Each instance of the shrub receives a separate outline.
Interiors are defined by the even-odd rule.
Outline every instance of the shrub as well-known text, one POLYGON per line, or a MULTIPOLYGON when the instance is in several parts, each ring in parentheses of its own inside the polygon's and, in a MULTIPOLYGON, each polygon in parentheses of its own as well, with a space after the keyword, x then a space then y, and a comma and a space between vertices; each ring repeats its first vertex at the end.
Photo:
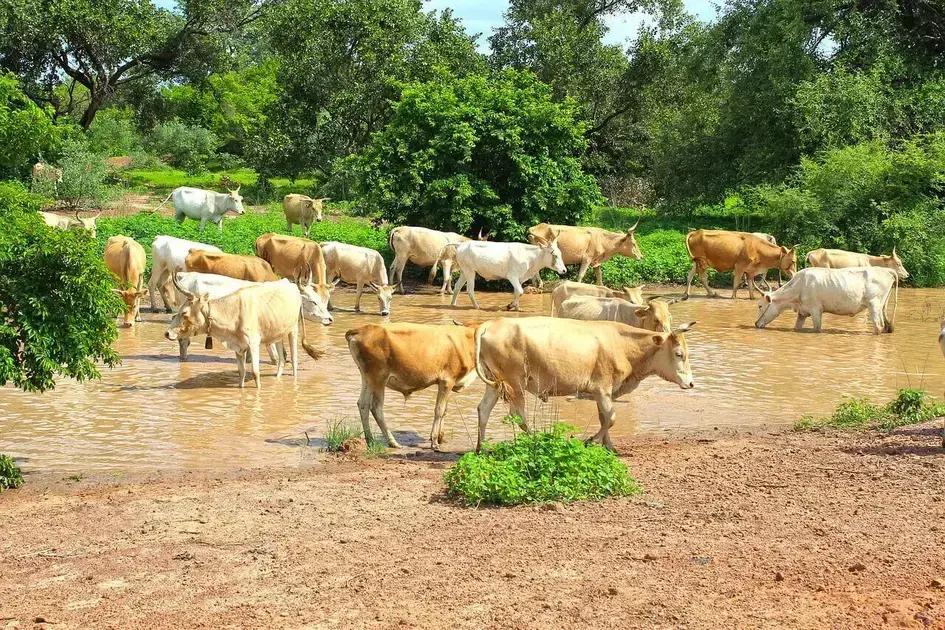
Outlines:
POLYGON ((807 415, 795 424, 795 429, 803 431, 818 430, 829 428, 844 430, 868 428, 874 428, 886 431, 899 427, 924 422, 945 414, 945 405, 933 401, 924 390, 905 388, 898 391, 896 398, 884 406, 880 406, 864 398, 851 398, 842 401, 831 415, 821 418, 807 415))
POLYGON ((109 108, 98 112, 93 123, 86 134, 90 151, 106 157, 123 156, 141 153, 142 142, 134 123, 134 113, 131 109, 109 108))
POLYGON ((210 160, 215 154, 220 144, 215 134, 207 129, 190 125, 175 120, 157 125, 152 132, 149 139, 149 147, 152 152, 161 157, 168 156, 169 161, 173 166, 183 169, 189 173, 195 173, 205 171, 210 160))
POLYGON ((92 208, 100 208, 105 205, 112 195, 112 189, 106 185, 107 167, 102 156, 91 152, 85 144, 75 141, 65 143, 61 162, 62 180, 58 187, 58 194, 61 201, 72 210, 81 210, 92 208))
POLYGON ((49 114, 38 107, 23 93, 15 76, 0 71, 0 178, 24 178, 28 176, 33 162, 41 158, 52 159, 58 151, 63 129, 53 123, 49 114))
POLYGON ((484 446, 482 453, 467 453, 444 475, 448 495, 468 505, 512 505, 527 503, 600 499, 609 496, 628 496, 640 491, 639 486, 629 474, 625 465, 610 451, 598 445, 587 445, 582 441, 568 435, 571 428, 561 424, 554 424, 550 430, 518 435, 512 440, 484 446))
POLYGON ((21 471, 13 459, 7 455, 0 454, 0 491, 7 489, 13 489, 21 487, 24 482, 21 471))

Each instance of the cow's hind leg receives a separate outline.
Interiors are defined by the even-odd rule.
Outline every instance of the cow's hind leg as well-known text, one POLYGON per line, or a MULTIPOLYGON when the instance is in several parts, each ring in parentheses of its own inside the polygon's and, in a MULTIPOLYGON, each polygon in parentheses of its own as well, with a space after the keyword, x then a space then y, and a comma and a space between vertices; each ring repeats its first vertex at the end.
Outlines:
POLYGON ((237 367, 239 376, 240 384, 240 388, 243 388, 245 385, 245 351, 237 351, 236 353, 237 367))
POLYGON ((436 274, 438 267, 438 261, 434 261, 433 265, 430 270, 428 277, 428 285, 435 285, 435 280, 436 274))
POLYGON ((811 311, 811 316, 813 327, 814 332, 821 332, 822 326, 822 312, 819 308, 811 311))
POLYGON ((260 366, 260 348, 261 340, 257 339, 250 339, 249 348, 249 352, 251 360, 251 369, 257 390, 261 389, 260 366))
POLYGON ((599 264, 594 267, 596 278, 596 282, 598 286, 603 286, 602 272, 602 268, 599 264))
POLYGON ((609 429, 613 426, 615 413, 612 401, 610 397, 599 393, 596 397, 601 428, 598 433, 591 437, 587 442, 600 441, 602 445, 611 450, 615 450, 614 446, 609 435, 609 429))
MULTIPOLYGON (((370 411, 373 405, 374 393, 378 387, 370 383, 364 373, 362 373, 362 389, 357 404, 362 425, 362 430, 366 443, 370 444, 373 443, 373 434, 371 430, 369 419, 370 411)), ((381 384, 378 386, 382 389, 385 385, 381 384)))
POLYGON ((364 286, 359 279, 357 284, 356 295, 356 302, 354 308, 354 312, 360 312, 360 303, 364 288, 364 286))
POLYGON ((874 334, 880 334, 886 331, 887 325, 887 321, 882 306, 877 307, 871 303, 868 307, 869 318, 873 328, 874 334))
POLYGON ((466 284, 466 277, 464 273, 460 270, 460 276, 453 288, 453 292, 451 301, 451 305, 455 306, 458 300, 458 296, 460 292, 466 284))
POLYGON ((690 270, 687 275, 687 283, 686 290, 684 296, 686 298, 690 297, 691 287, 692 281, 697 274, 698 270, 698 267, 695 261, 693 261, 692 266, 690 270))
POLYGON ((486 429, 490 415, 499 398, 499 393, 497 389, 487 385, 482 398, 477 408, 478 414, 478 432, 476 452, 479 453, 485 440, 486 429))
POLYGON ((384 415, 384 407, 385 389, 382 388, 374 394, 371 407, 371 411, 381 431, 382 435, 390 448, 402 448, 387 427, 384 415))
POLYGON ((448 383, 441 381, 437 383, 437 396, 435 405, 434 418, 430 438, 432 451, 439 450, 439 446, 443 441, 443 436, 442 423, 446 411, 451 388, 448 383))
POLYGON ((406 257, 395 256, 395 258, 391 265, 390 272, 390 282, 398 286, 401 294, 405 294, 402 277, 403 272, 407 261, 406 257))
POLYGON ((441 295, 452 292, 452 260, 444 260, 442 266, 443 282, 440 291, 441 295))
POLYGON ((795 331, 799 331, 803 329, 805 323, 808 316, 804 314, 798 313, 797 316, 794 328, 795 331))
MULTIPOLYGON (((299 333, 297 328, 289 333, 288 337, 288 341, 293 377, 298 375, 299 360, 298 345, 299 333)), ((282 362, 282 353, 280 350, 280 362, 282 362)))
POLYGON ((520 306, 520 299, 524 291, 520 280, 518 277, 509 279, 513 287, 513 301, 507 306, 507 310, 519 310, 520 306))

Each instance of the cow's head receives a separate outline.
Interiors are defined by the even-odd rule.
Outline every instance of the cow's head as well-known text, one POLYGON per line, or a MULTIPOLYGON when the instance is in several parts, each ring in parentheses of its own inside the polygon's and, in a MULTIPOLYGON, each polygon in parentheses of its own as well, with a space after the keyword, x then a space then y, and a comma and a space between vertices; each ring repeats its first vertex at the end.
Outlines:
POLYGON ((227 203, 227 210, 231 210, 240 215, 244 213, 245 209, 243 205, 243 198, 239 193, 241 186, 238 186, 236 190, 228 190, 227 203))
POLYGON ((334 320, 328 308, 331 287, 334 285, 313 283, 311 270, 305 275, 299 274, 295 280, 302 299, 302 316, 313 321, 319 321, 324 325, 330 325, 334 320))
POLYGON ((536 236, 534 238, 534 244, 541 249, 543 267, 554 269, 559 275, 564 275, 567 271, 558 243, 559 232, 552 232, 552 240, 548 241, 543 238, 536 236))
POLYGON ((896 272, 900 279, 904 279, 909 277, 909 273, 905 268, 901 260, 898 256, 894 246, 891 256, 882 256, 888 268, 896 272))
POLYGON ((330 198, 320 198, 312 201, 312 209, 314 213, 315 220, 320 223, 323 219, 323 207, 324 202, 330 200, 330 198))
POLYGON ((140 298, 148 293, 146 290, 138 290, 133 287, 128 289, 113 289, 122 299, 126 307, 123 317, 123 326, 128 327, 132 327, 136 320, 139 312, 140 304, 140 298))
POLYGON ((618 241, 616 253, 638 260, 643 258, 642 253, 635 239, 635 231, 640 221, 637 221, 632 227, 628 229, 625 235, 618 241))
POLYGON ((938 340, 941 350, 942 348, 943 355, 945 355, 945 320, 942 320, 940 324, 940 332, 938 340))
POLYGON ((778 264, 780 271, 784 273, 789 278, 793 277, 797 270, 797 256, 796 252, 798 245, 794 245, 793 247, 789 248, 780 245, 780 255, 778 264))
POLYGON ((178 281, 176 272, 172 276, 173 283, 179 294, 186 300, 172 318, 168 328, 165 333, 165 338, 172 341, 184 338, 189 338, 201 333, 207 332, 209 319, 210 299, 207 294, 197 294, 186 291, 178 281))
POLYGON ((78 211, 76 211, 75 215, 78 225, 88 232, 92 238, 96 238, 96 219, 101 215, 101 210, 93 216, 88 218, 84 218, 80 217, 78 211))
POLYGON ((665 380, 678 384, 682 389, 690 389, 695 387, 689 359, 689 354, 685 335, 697 322, 690 322, 680 326, 675 332, 655 334, 652 339, 658 347, 651 363, 656 374, 665 380))
POLYGON ((783 300, 783 298, 779 300, 777 295, 778 291, 773 292, 764 293, 758 304, 758 315, 755 324, 756 328, 762 329, 769 323, 775 319, 788 307, 788 303, 783 300))
POLYGON ((641 328, 658 332, 671 332, 672 328, 672 317, 669 308, 669 303, 662 300, 652 299, 644 306, 637 308, 634 312, 639 319, 641 328))
POLYGON ((390 314, 393 292, 397 285, 386 284, 380 285, 372 282, 370 286, 376 293, 378 299, 380 312, 381 315, 386 316, 390 314))
POLYGON ((624 299, 625 299, 634 304, 644 304, 643 291, 644 285, 640 285, 636 287, 623 287, 622 291, 624 299))

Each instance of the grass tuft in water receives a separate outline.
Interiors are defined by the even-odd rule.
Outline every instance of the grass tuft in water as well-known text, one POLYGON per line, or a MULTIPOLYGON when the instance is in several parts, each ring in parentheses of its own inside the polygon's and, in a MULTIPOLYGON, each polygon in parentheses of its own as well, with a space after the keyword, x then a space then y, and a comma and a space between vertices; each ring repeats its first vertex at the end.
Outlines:
POLYGON ((328 421, 327 430, 325 436, 326 445, 325 450, 329 452, 347 452, 352 450, 352 443, 360 438, 361 434, 360 430, 352 426, 346 421, 342 419, 328 421))

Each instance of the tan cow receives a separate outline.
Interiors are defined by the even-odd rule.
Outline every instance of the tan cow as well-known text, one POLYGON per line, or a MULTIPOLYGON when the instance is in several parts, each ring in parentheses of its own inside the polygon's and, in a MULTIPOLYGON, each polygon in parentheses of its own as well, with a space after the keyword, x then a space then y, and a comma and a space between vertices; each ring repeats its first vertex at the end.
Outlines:
POLYGON ((266 233, 257 238, 255 242, 256 255, 269 263, 276 273, 292 280, 307 273, 311 275, 313 289, 325 305, 329 304, 332 285, 327 282, 327 267, 320 243, 307 239, 273 233, 266 233))
POLYGON ((672 318, 669 308, 670 303, 659 299, 652 299, 644 305, 632 303, 618 297, 603 297, 575 295, 562 302, 557 312, 557 317, 588 321, 617 321, 632 326, 658 332, 670 332, 672 328, 672 318))
POLYGON ((124 326, 131 327, 137 321, 141 321, 140 314, 140 298, 148 292, 144 288, 144 276, 146 265, 146 254, 144 248, 132 238, 124 236, 114 236, 109 238, 105 246, 104 255, 105 264, 118 280, 121 288, 115 290, 122 298, 126 306, 123 322, 124 326))
POLYGON ((562 281, 557 284, 552 292, 552 307, 551 312, 552 316, 556 316, 557 311, 563 301, 575 295, 584 295, 602 297, 622 298, 635 304, 644 304, 643 289, 645 285, 640 285, 636 287, 624 287, 620 289, 613 289, 606 287, 571 281, 562 281))
POLYGON ((444 248, 450 244, 455 244, 470 240, 469 238, 454 232, 444 232, 422 227, 401 226, 393 229, 389 235, 389 245, 395 256, 391 264, 389 274, 390 282, 399 287, 402 294, 404 293, 402 278, 403 271, 408 261, 420 267, 431 267, 428 279, 428 284, 434 284, 438 264, 442 264, 443 280, 440 292, 452 291, 452 267, 455 261, 452 252, 441 259, 444 248))
POLYGON ((359 312, 361 297, 365 286, 369 286, 375 291, 379 304, 380 315, 390 315, 392 295, 396 285, 389 284, 384 261, 380 253, 373 249, 332 241, 325 241, 321 245, 327 268, 327 277, 331 280, 340 279, 346 283, 356 285, 357 294, 354 310, 359 312))
POLYGON ((48 181, 53 184, 54 191, 58 196, 58 184, 63 181, 63 172, 61 168, 58 168, 41 161, 34 164, 31 172, 33 189, 35 190, 38 182, 41 186, 48 181))
MULTIPOLYGON (((297 343, 301 334, 301 345, 314 360, 324 354, 305 342, 305 330, 303 318, 303 299, 297 286, 284 279, 245 287, 220 298, 212 299, 207 295, 190 293, 178 283, 175 273, 173 279, 177 291, 188 300, 173 317, 165 335, 169 341, 204 334, 222 339, 236 354, 241 389, 245 382, 245 362, 247 351, 250 356, 252 373, 257 389, 260 389, 260 346, 282 342, 287 337, 294 377, 298 370, 297 343)), ((277 377, 281 376, 285 362, 277 361, 277 377)))
POLYGON ((866 267, 872 266, 888 268, 897 274, 900 279, 908 278, 909 274, 898 256, 894 247, 891 255, 881 255, 877 256, 836 249, 828 249, 822 248, 813 250, 807 254, 807 263, 809 267, 835 268, 866 267))
POLYGON ((732 298, 736 299, 738 287, 747 275, 749 296, 753 298, 756 276, 760 274, 766 275, 769 269, 777 268, 791 279, 796 271, 796 246, 791 248, 775 245, 751 233, 720 230, 703 230, 699 229, 688 233, 685 241, 687 250, 692 261, 692 267, 688 273, 685 297, 689 297, 693 278, 698 274, 709 296, 713 298, 716 294, 708 285, 708 269, 734 272, 732 298))
POLYGON ((210 252, 199 249, 191 249, 185 260, 185 271, 191 271, 221 275, 233 278, 255 282, 261 282, 274 281, 279 279, 268 262, 258 257, 223 253, 210 252))
POLYGON ((92 217, 84 218, 80 217, 77 210, 74 214, 75 218, 54 213, 40 211, 39 213, 44 222, 51 227, 67 230, 74 228, 80 228, 86 230, 92 238, 95 238, 97 233, 96 226, 96 219, 100 216, 101 210, 92 217))
POLYGON ((288 231, 291 233, 294 224, 299 224, 304 231, 305 236, 309 235, 313 220, 319 222, 323 221, 323 203, 331 198, 321 198, 315 199, 299 194, 289 194, 284 197, 282 205, 288 226, 288 231))
POLYGON ((388 445, 395 448, 400 446, 387 427, 384 416, 385 387, 399 392, 406 397, 415 392, 436 385, 437 395, 430 438, 432 448, 437 451, 443 442, 442 424, 451 392, 459 392, 476 378, 473 354, 475 326, 438 325, 406 323, 383 324, 369 324, 347 331, 345 336, 351 354, 361 373, 362 387, 358 403, 364 434, 368 441, 373 440, 369 422, 369 413, 373 414, 388 445))
POLYGON ((589 441, 598 441, 613 450, 608 430, 614 423, 614 399, 631 392, 648 376, 656 375, 685 389, 694 388, 685 333, 694 323, 688 323, 671 333, 658 333, 631 327, 619 322, 583 322, 545 317, 496 318, 479 325, 475 340, 476 371, 487 387, 478 408, 478 435, 477 450, 481 448, 491 412, 500 397, 509 401, 512 414, 521 418, 523 427, 527 430, 526 391, 542 399, 552 396, 576 396, 594 399, 597 403, 601 428, 589 441))
POLYGON ((528 229, 528 241, 535 244, 537 239, 548 241, 552 239, 554 233, 558 233, 558 243, 565 265, 579 264, 580 268, 578 272, 577 281, 581 282, 588 268, 593 266, 598 285, 603 285, 601 265, 617 254, 640 260, 643 256, 635 238, 635 231, 639 222, 624 232, 614 232, 594 227, 579 227, 541 223, 528 229))

